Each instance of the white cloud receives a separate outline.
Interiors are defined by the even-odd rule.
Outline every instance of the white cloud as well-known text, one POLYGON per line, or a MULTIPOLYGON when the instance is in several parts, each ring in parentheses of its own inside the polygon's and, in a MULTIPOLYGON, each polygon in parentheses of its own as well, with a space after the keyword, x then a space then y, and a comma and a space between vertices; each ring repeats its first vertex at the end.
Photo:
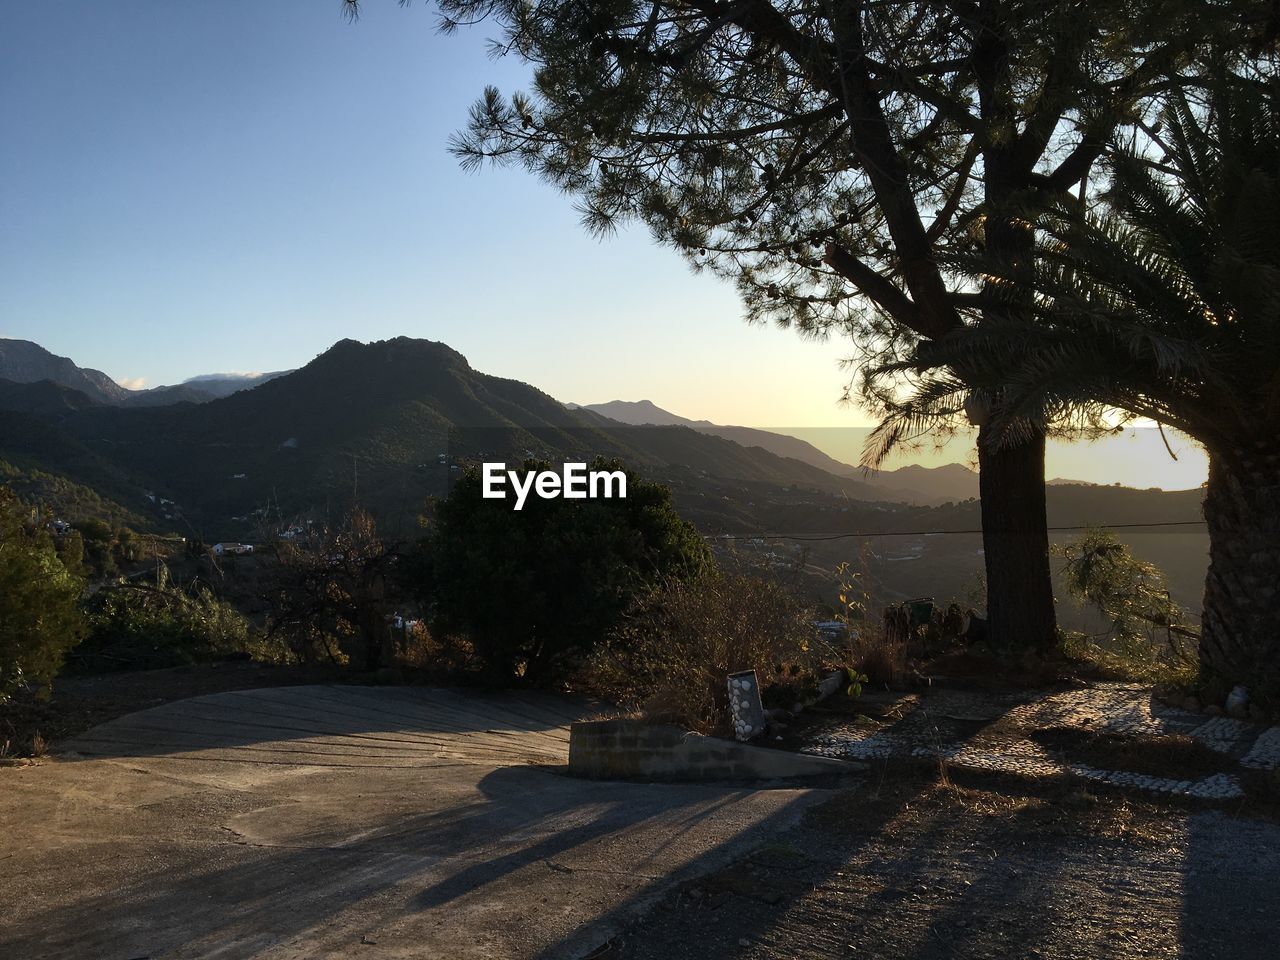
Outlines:
POLYGON ((145 388, 146 380, 144 377, 135 377, 133 378, 126 378, 118 380, 119 385, 130 390, 139 390, 145 388))

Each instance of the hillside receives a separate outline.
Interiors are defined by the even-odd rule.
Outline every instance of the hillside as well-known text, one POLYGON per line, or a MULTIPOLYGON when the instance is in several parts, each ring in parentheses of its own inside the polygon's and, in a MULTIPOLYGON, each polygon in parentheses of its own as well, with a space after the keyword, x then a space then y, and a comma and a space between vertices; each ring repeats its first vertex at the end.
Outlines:
POLYGON ((34 382, 18 382, 8 379, 0 379, 0 411, 36 416, 57 418, 95 405, 96 401, 84 392, 49 379, 44 379, 34 382))
POLYGON ((576 407, 631 426, 682 426, 698 432, 726 439, 745 447, 758 447, 780 457, 798 460, 836 476, 859 478, 863 471, 852 465, 835 460, 804 440, 778 433, 750 427, 718 425, 706 420, 692 420, 667 411, 647 400, 635 401, 613 401, 576 407))
POLYGON ((0 453, 17 462, 88 483, 99 479, 133 485, 132 503, 150 491, 176 502, 185 519, 214 538, 244 529, 254 511, 267 509, 284 514, 323 510, 357 497, 398 529, 409 529, 425 497, 445 492, 454 467, 479 458, 519 461, 529 454, 557 460, 614 456, 646 474, 693 488, 721 480, 858 497, 870 494, 865 485, 804 463, 682 427, 627 427, 587 411, 573 411, 533 386, 476 372, 461 354, 437 342, 399 338, 366 345, 345 339, 297 371, 208 403, 153 406, 99 404, 48 384, 15 385, 0 394, 0 406, 39 417, 0 441, 0 453))
POLYGON ((128 508, 103 495, 94 487, 72 481, 65 476, 52 474, 38 469, 25 469, 0 459, 0 484, 10 487, 24 502, 40 506, 48 517, 77 519, 96 518, 115 526, 125 525, 142 532, 158 530, 155 523, 143 514, 128 508))
POLYGON ((973 499, 979 496, 978 473, 961 464, 953 463, 933 467, 911 464, 891 470, 878 471, 868 475, 868 482, 885 490, 908 494, 903 498, 911 502, 930 504, 973 499))

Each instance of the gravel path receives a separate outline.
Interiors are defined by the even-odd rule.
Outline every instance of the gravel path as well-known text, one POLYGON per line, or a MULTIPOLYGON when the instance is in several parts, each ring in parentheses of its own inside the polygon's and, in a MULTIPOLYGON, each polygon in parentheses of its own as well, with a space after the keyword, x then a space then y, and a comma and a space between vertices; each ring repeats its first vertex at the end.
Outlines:
POLYGON ((1276 955, 1274 925, 1280 898, 1280 827, 1272 823, 1237 819, 1218 811, 1189 812, 1133 802, 1117 795, 1093 799, 1084 794, 1030 798, 934 784, 839 796, 748 859, 668 898, 648 918, 615 941, 608 957, 647 960, 742 958, 931 958, 1180 958, 1184 960, 1268 960, 1276 955))
POLYGON ((1050 694, 1031 692, 997 694, 941 689, 900 698, 898 714, 885 723, 853 723, 838 717, 815 727, 797 745, 801 751, 832 757, 867 760, 892 757, 941 758, 960 768, 1037 777, 1069 773, 1088 780, 1126 788, 1203 800, 1235 800, 1245 795, 1239 775, 1219 770, 1195 778, 1101 767, 1044 746, 1031 735, 1048 731, 1069 731, 1136 738, 1187 737, 1251 770, 1280 769, 1280 727, 1259 725, 1221 716, 1206 716, 1153 701, 1150 688, 1135 684, 1105 683, 1050 694))

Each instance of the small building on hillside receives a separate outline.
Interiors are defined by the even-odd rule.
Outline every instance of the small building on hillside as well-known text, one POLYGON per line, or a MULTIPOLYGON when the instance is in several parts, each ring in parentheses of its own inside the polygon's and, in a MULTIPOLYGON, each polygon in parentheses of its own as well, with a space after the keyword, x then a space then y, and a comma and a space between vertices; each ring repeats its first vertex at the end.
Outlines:
POLYGON ((253 546, 249 544, 230 542, 220 542, 213 545, 212 550, 213 554, 219 557, 231 555, 239 555, 252 554, 254 550, 253 546))

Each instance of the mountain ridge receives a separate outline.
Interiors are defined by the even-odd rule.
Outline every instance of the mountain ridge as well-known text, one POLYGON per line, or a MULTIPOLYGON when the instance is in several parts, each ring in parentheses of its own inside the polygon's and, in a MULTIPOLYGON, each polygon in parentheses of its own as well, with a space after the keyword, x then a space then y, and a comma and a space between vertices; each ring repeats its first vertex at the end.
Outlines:
POLYGON ((189 378, 183 383, 136 389, 126 388, 101 371, 78 366, 69 358, 55 354, 33 341, 0 337, 0 380, 23 384, 47 381, 81 392, 95 402, 128 406, 157 406, 180 403, 204 403, 253 387, 293 371, 246 374, 204 374, 189 378))
POLYGON ((596 404, 569 404, 571 408, 592 411, 630 425, 681 426, 728 439, 747 447, 759 447, 777 455, 801 460, 835 475, 856 480, 873 489, 870 499, 885 499, 921 504, 937 504, 974 498, 978 495, 978 474, 961 464, 945 464, 935 468, 912 464, 891 470, 867 471, 861 467, 835 459, 808 441, 785 433, 758 428, 716 424, 708 420, 693 420, 664 409, 646 399, 636 401, 615 400, 596 404))
MULTIPOLYGON (((786 530, 796 512, 763 512, 766 504, 822 504, 825 511, 859 508, 839 522, 846 527, 893 514, 899 504, 927 507, 966 502, 976 493, 976 475, 958 463, 932 469, 916 465, 867 476, 851 465, 839 475, 817 465, 831 460, 801 439, 749 428, 734 429, 672 415, 670 425, 632 426, 605 416, 590 406, 575 408, 528 384, 481 373, 447 343, 401 337, 367 343, 342 339, 297 370, 270 377, 254 387, 200 403, 110 404, 49 381, 21 384, 0 380, 0 419, 21 424, 0 432, 0 458, 88 485, 107 485, 113 498, 136 511, 149 491, 178 502, 187 514, 222 537, 230 520, 266 508, 289 513, 349 501, 353 494, 410 523, 424 499, 447 492, 453 468, 482 459, 590 459, 595 456, 618 457, 646 475, 670 484, 709 531, 786 530)), ((649 418, 661 407, 631 404, 649 418)))
POLYGON ((104 403, 119 403, 126 399, 129 392, 101 371, 89 368, 81 368, 68 358, 54 354, 33 341, 5 338, 0 338, 0 378, 16 383, 32 383, 48 381, 80 391, 93 400, 104 403))
MULTIPOLYGON (((0 405, 41 417, 67 450, 83 450, 97 458, 86 477, 84 454, 74 458, 72 480, 110 474, 136 477, 140 488, 159 491, 215 525, 273 503, 286 510, 306 509, 347 497, 355 486, 384 512, 415 510, 424 498, 447 490, 450 467, 482 457, 520 459, 529 454, 550 458, 618 457, 651 475, 701 489, 718 483, 761 484, 772 489, 807 489, 867 498, 872 491, 853 479, 834 476, 808 464, 682 427, 631 428, 588 411, 575 411, 533 386, 475 371, 463 355, 442 342, 401 337, 372 343, 341 340, 300 369, 209 402, 157 405, 96 403, 84 395, 46 383, 11 386, 0 391, 0 405)), ((59 443, 40 443, 37 450, 14 450, 17 440, 0 440, 0 453, 55 473, 59 443)))

